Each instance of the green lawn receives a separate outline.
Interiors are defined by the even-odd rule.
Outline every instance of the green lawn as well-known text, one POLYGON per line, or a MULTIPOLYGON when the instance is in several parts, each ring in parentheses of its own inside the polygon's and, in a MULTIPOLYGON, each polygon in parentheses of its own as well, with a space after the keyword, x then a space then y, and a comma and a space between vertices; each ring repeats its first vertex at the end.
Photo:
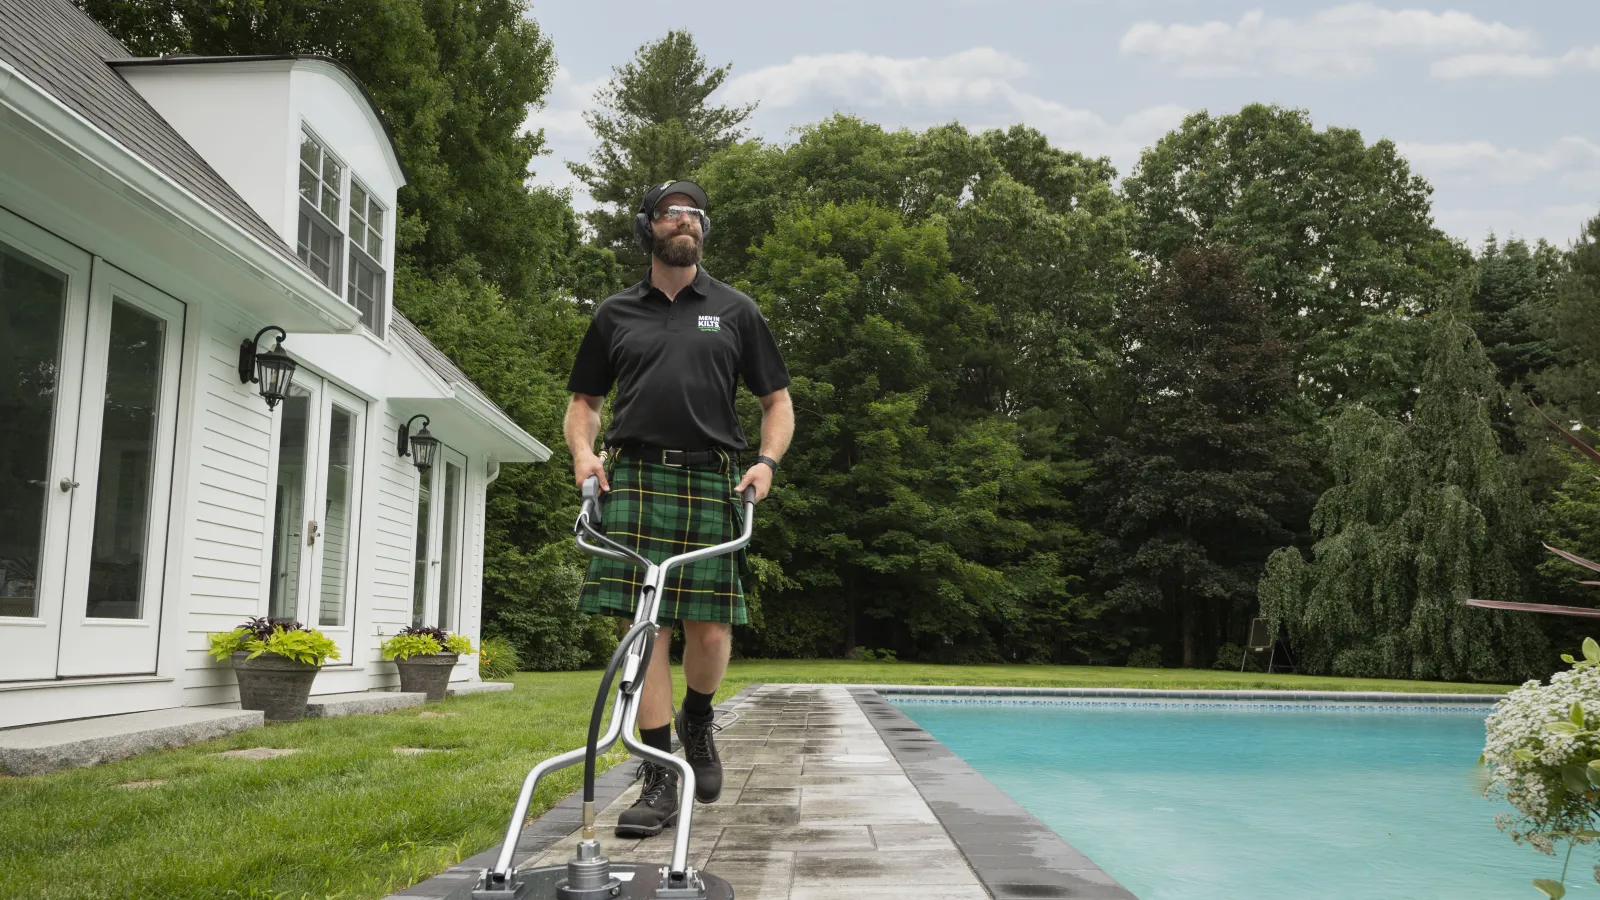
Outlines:
MULTIPOLYGON (((0 778, 0 897, 89 898, 271 898, 275 900, 381 898, 499 842, 520 780, 537 760, 581 743, 599 672, 519 675, 513 692, 456 698, 426 707, 449 717, 423 718, 419 708, 389 714, 277 725, 194 746, 87 769, 34 778, 0 778), (262 746, 300 749, 296 755, 258 762, 215 757, 219 751, 262 746), (449 750, 416 757, 398 756, 396 746, 449 750), (152 787, 122 787, 143 781, 161 781, 152 787)), ((943 667, 918 664, 822 661, 740 661, 733 664, 719 700, 751 682, 817 682, 1378 690, 1504 692, 1504 687, 1271 676, 1205 671, 1062 667, 943 667)), ((548 778, 536 794, 533 813, 540 813, 579 786, 581 770, 575 767, 548 778)), ((624 758, 614 751, 606 767, 624 758)))

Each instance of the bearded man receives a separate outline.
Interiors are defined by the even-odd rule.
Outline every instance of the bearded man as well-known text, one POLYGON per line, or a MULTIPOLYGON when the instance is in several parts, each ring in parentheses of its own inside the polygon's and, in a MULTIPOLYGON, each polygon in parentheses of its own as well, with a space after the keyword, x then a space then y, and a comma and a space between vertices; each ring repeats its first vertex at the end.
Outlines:
MULTIPOLYGON (((597 308, 577 355, 567 387, 572 395, 564 426, 577 484, 595 475, 607 497, 603 524, 607 535, 658 564, 670 556, 731 540, 742 532, 741 492, 753 484, 758 502, 769 494, 773 475, 792 437, 794 418, 787 389, 790 379, 770 329, 753 299, 708 275, 699 264, 710 225, 705 192, 694 182, 673 180, 646 192, 635 219, 635 237, 653 258, 644 280, 606 299, 597 308), (762 405, 760 456, 746 469, 740 457, 747 445, 735 407, 736 382, 741 379, 762 405), (616 394, 602 454, 594 451, 603 400, 615 385, 616 394)), ((721 796, 722 770, 714 740, 712 698, 724 676, 731 651, 732 625, 747 622, 741 576, 750 574, 743 550, 737 555, 707 559, 673 570, 660 603, 659 629, 642 692, 638 720, 641 742, 670 754, 673 692, 668 658, 674 622, 683 624, 686 691, 675 725, 696 779, 696 799, 707 804, 721 796)), ((616 834, 635 837, 655 835, 676 821, 680 802, 677 773, 648 760, 640 768, 645 783, 638 801, 620 816, 616 834)), ((642 584, 642 569, 599 557, 591 561, 580 598, 582 610, 631 618, 642 584)))

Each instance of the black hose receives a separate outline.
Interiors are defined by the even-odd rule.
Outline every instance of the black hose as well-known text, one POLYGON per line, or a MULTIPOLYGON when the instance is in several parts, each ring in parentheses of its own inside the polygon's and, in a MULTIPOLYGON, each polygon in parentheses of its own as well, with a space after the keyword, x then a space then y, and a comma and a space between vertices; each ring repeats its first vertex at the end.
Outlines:
MULTIPOLYGON (((631 645, 642 632, 656 628, 654 622, 639 622, 632 627, 619 644, 605 670, 592 712, 585 757, 583 802, 592 803, 595 798, 597 747, 605 704, 614 678, 631 645)), ((652 646, 645 651, 647 655, 653 647, 654 637, 651 641, 652 646)), ((646 674, 642 669, 640 678, 646 674)))

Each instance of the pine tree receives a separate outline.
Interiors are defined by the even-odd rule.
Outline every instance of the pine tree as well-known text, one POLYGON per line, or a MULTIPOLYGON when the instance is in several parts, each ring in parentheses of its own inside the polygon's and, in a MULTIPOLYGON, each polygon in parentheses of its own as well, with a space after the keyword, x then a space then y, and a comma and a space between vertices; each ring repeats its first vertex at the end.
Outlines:
POLYGON ((588 187, 591 197, 603 207, 587 214, 599 246, 612 249, 629 270, 644 266, 648 256, 634 245, 633 220, 638 202, 647 189, 666 180, 690 177, 714 152, 727 148, 745 135, 740 127, 756 106, 719 106, 707 104, 708 97, 724 83, 732 66, 710 68, 688 31, 672 31, 662 38, 641 46, 632 61, 614 69, 613 79, 595 95, 600 110, 587 112, 584 117, 599 140, 588 164, 568 164, 572 172, 588 187))
POLYGON ((1305 672, 1351 676, 1513 682, 1545 671, 1547 644, 1537 622, 1528 615, 1469 608, 1459 602, 1472 597, 1522 601, 1536 557, 1532 505, 1500 447, 1489 418, 1502 393, 1481 345, 1465 320, 1469 313, 1458 305, 1433 317, 1422 386, 1411 418, 1389 419, 1360 404, 1349 408, 1334 424, 1328 464, 1335 482, 1320 498, 1312 518, 1313 560, 1308 564, 1296 547, 1283 548, 1271 556, 1259 588, 1263 614, 1287 634, 1305 672))
POLYGON ((1271 326, 1267 301, 1242 274, 1249 258, 1235 247, 1192 247, 1179 252, 1125 310, 1126 378, 1131 395, 1127 423, 1098 456, 1095 490, 1108 539, 1098 571, 1110 586, 1107 595, 1126 623, 1160 646, 1179 649, 1171 658, 1188 667, 1209 663, 1212 651, 1224 642, 1241 639, 1254 604, 1257 575, 1270 552, 1294 536, 1288 522, 1302 520, 1309 503, 1306 447, 1285 424, 1283 401, 1293 396, 1292 349, 1271 326))
POLYGON ((1503 386, 1509 388, 1543 369, 1550 361, 1550 336, 1540 333, 1540 325, 1547 318, 1563 263, 1561 251, 1542 239, 1531 247, 1524 241, 1515 239, 1502 244, 1491 234, 1477 258, 1478 282, 1472 296, 1473 326, 1503 386))
POLYGON ((1548 343, 1552 359, 1543 370, 1533 375, 1532 380, 1548 412, 1559 421, 1600 422, 1600 396, 1594 388, 1600 381, 1600 215, 1587 222, 1582 233, 1566 255, 1565 266, 1558 276, 1548 313, 1538 324, 1538 336, 1548 343))

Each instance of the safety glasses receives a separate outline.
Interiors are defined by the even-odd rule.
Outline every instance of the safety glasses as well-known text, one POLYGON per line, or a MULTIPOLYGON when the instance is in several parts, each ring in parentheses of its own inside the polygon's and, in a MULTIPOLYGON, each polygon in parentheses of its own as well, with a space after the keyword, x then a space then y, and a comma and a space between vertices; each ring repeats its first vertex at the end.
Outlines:
POLYGON ((658 220, 664 219, 669 222, 675 222, 686 216, 696 217, 704 223, 710 221, 704 210, 688 206, 672 205, 663 210, 656 210, 653 215, 653 219, 658 220))

